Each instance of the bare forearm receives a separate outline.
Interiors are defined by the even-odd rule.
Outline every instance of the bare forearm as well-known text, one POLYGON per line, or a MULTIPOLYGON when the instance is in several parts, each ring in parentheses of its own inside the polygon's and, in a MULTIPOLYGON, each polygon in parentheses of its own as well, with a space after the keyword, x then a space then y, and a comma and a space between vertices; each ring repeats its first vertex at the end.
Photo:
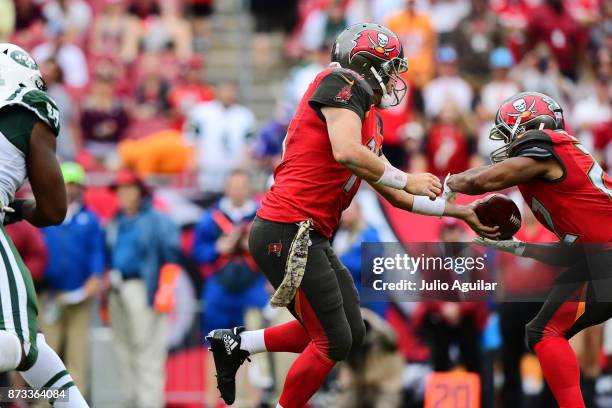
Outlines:
POLYGON ((479 220, 474 211, 474 206, 464 206, 455 204, 451 202, 446 202, 441 198, 437 198, 432 201, 424 197, 416 197, 405 191, 401 191, 377 184, 373 184, 373 188, 395 207, 411 212, 424 215, 437 216, 446 216, 456 218, 464 221, 478 234, 493 239, 497 239, 498 235, 496 228, 484 226, 479 220))
POLYGON ((471 169, 459 174, 452 175, 447 182, 448 187, 453 191, 471 195, 475 195, 489 192, 502 190, 514 186, 520 185, 538 177, 553 179, 560 177, 563 173, 559 164, 553 159, 541 161, 526 157, 512 157, 494 165, 484 166, 471 169))
POLYGON ((37 227, 45 227, 58 224, 58 218, 51 214, 45 214, 44 210, 41 207, 37 206, 36 201, 32 199, 26 200, 20 200, 19 207, 19 217, 37 227))
POLYGON ((339 163, 343 165, 354 174, 365 181, 374 183, 380 179, 385 169, 385 163, 384 161, 362 145, 356 145, 348 150, 347 155, 341 155, 336 158, 339 163))
POLYGON ((448 185, 453 191, 469 195, 476 195, 491 191, 486 189, 487 186, 483 185, 481 175, 486 172, 492 166, 482 166, 480 167, 473 168, 461 173, 452 175, 448 181, 448 185))
POLYGON ((392 205, 397 208, 408 211, 412 210, 414 200, 414 196, 402 190, 399 190, 379 184, 370 183, 371 186, 387 201, 392 205))
POLYGON ((464 206, 455 204, 447 201, 445 207, 444 216, 455 218, 463 220, 470 214, 470 210, 464 206))

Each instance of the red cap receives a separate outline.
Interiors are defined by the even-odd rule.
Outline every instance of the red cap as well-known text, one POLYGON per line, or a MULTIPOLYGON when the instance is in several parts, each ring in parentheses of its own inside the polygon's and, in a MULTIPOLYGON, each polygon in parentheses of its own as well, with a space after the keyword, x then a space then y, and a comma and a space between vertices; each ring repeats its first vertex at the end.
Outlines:
POLYGON ((187 65, 186 63, 188 69, 200 69, 203 67, 204 63, 204 59, 202 56, 198 55, 194 55, 187 61, 187 65))
POLYGON ((143 195, 148 195, 149 191, 143 180, 133 171, 128 169, 124 169, 119 171, 116 175, 114 180, 110 187, 114 190, 121 186, 134 185, 139 187, 143 195))

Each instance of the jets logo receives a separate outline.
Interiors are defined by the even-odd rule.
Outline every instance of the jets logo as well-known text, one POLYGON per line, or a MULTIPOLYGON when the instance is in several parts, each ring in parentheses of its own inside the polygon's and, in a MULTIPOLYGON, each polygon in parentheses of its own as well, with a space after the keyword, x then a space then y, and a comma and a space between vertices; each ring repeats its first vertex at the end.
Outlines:
POLYGON ((349 56, 349 62, 356 54, 364 52, 368 53, 384 60, 388 60, 399 56, 400 47, 397 39, 393 37, 392 38, 381 32, 369 29, 357 33, 353 41, 355 45, 351 50, 349 56))
POLYGON ((27 68, 35 70, 39 68, 38 67, 37 65, 31 57, 30 57, 24 52, 20 50, 15 50, 10 53, 10 57, 16 62, 21 65, 27 68))

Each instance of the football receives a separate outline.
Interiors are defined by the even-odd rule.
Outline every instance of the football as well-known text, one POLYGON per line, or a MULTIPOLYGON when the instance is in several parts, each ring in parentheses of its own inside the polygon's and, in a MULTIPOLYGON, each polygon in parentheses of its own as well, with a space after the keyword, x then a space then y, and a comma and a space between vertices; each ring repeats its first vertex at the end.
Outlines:
POLYGON ((518 206, 509 198, 502 194, 492 194, 485 197, 483 201, 476 206, 475 212, 479 219, 484 225, 492 227, 499 226, 500 238, 502 240, 511 239, 521 226, 521 216, 518 206))

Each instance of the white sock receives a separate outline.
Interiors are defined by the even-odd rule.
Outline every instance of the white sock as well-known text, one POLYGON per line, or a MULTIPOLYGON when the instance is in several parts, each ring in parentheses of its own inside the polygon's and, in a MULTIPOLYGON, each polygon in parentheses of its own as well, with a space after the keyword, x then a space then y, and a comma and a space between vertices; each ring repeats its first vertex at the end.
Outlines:
POLYGON ((22 350, 20 341, 18 337, 15 333, 6 331, 0 331, 0 372, 7 372, 16 369, 20 363, 22 358, 22 350))
POLYGON ((52 405, 56 408, 89 408, 87 403, 74 383, 72 378, 68 373, 65 366, 59 357, 44 340, 44 336, 39 333, 37 337, 38 356, 33 366, 28 370, 20 373, 27 383, 34 389, 38 390, 44 387, 49 388, 60 389, 67 386, 68 398, 58 398, 52 405))
POLYGON ((246 331, 242 332, 239 334, 241 338, 241 343, 240 348, 252 354, 260 353, 266 351, 264 336, 264 329, 258 329, 260 330, 246 331))
POLYGON ((279 404, 277 404, 276 408, 284 408, 279 404))

